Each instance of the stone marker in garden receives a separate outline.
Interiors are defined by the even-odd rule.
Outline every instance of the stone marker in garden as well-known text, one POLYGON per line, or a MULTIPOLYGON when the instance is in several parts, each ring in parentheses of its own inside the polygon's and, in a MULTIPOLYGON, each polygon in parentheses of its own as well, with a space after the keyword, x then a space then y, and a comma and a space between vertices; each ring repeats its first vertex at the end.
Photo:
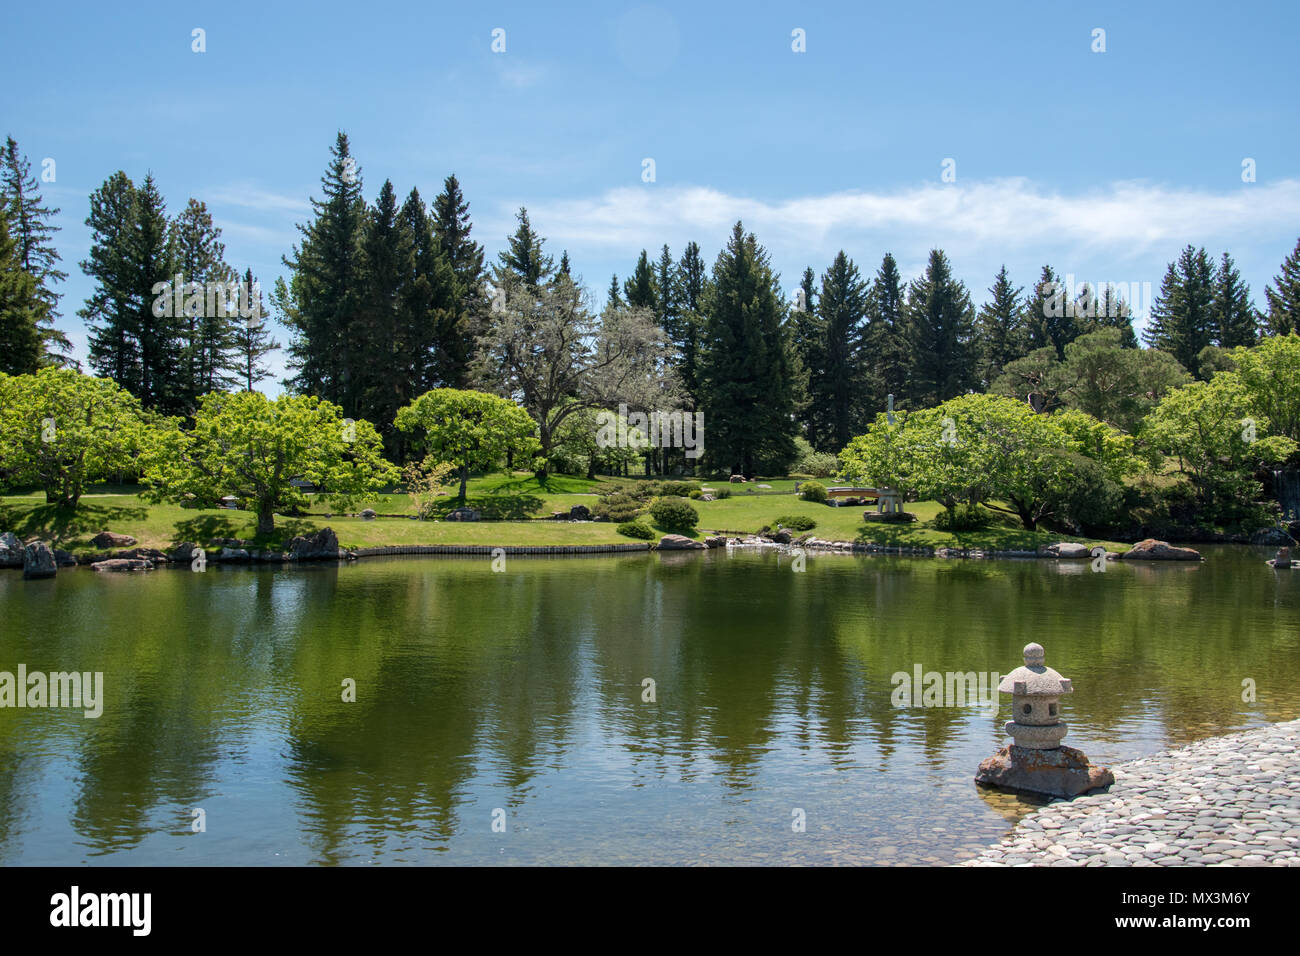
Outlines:
POLYGON ((1041 645, 1032 642, 1024 647, 1024 665, 1006 676, 998 686, 1000 692, 1013 694, 1013 719, 1004 725, 1014 742, 980 764, 975 782, 1007 789, 1068 798, 1113 784, 1115 778, 1109 769, 1091 766, 1083 752, 1061 745, 1069 726, 1058 717, 1060 696, 1073 692, 1071 681, 1045 665, 1045 652, 1041 645))

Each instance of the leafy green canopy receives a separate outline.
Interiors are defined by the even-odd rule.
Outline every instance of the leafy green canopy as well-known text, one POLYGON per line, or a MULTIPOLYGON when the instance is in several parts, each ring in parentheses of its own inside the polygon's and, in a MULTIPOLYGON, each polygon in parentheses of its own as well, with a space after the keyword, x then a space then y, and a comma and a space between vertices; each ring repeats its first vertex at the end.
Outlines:
POLYGON ((192 428, 186 431, 176 427, 160 432, 145 457, 144 480, 155 499, 183 500, 190 496, 212 506, 225 496, 235 496, 257 511, 259 535, 274 531, 274 513, 306 505, 306 494, 292 482, 299 480, 321 488, 336 507, 349 507, 397 479, 397 470, 381 457, 382 441, 370 422, 344 419, 338 406, 313 396, 283 396, 273 401, 257 391, 232 394, 214 393, 203 397, 192 428))
POLYGON ((428 391, 398 411, 394 424, 401 432, 416 433, 416 442, 434 459, 452 464, 461 473, 460 499, 465 499, 469 470, 492 469, 504 460, 508 452, 529 456, 537 450, 537 443, 533 437, 537 425, 527 413, 509 400, 478 391, 441 388, 428 391))
POLYGON ((119 471, 134 469, 148 430, 139 400, 109 380, 85 376, 73 370, 47 367, 32 375, 8 376, 0 373, 0 478, 15 486, 35 484, 45 490, 47 502, 64 507, 75 507, 88 484, 119 471))

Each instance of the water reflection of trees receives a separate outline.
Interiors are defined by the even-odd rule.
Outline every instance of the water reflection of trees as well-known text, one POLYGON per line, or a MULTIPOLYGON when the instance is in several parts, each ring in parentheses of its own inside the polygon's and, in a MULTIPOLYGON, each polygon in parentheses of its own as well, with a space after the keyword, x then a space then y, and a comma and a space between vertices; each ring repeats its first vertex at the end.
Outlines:
POLYGON ((487 561, 375 561, 351 567, 270 571, 158 572, 146 579, 68 576, 55 603, 0 582, 6 621, 0 665, 105 671, 109 696, 100 722, 0 710, 0 856, 25 827, 52 755, 73 754, 77 783, 69 823, 94 853, 137 845, 152 832, 188 832, 187 810, 217 793, 224 763, 244 761, 269 738, 285 741, 267 786, 291 788, 304 838, 321 861, 354 859, 358 843, 379 853, 396 845, 441 849, 465 826, 488 828, 489 819, 466 819, 483 805, 518 807, 536 794, 546 775, 591 758, 628 786, 711 777, 732 793, 754 788, 772 762, 810 755, 831 769, 901 770, 920 759, 938 767, 960 738, 996 739, 996 721, 977 708, 895 708, 890 701, 894 671, 1010 671, 1031 639, 1047 646, 1048 663, 1076 681, 1065 708, 1073 739, 1101 741, 1121 753, 1133 728, 1156 727, 1171 743, 1295 715, 1300 673, 1300 575, 1272 573, 1254 551, 1225 551, 1192 568, 1112 566, 1104 573, 1079 574, 1042 563, 810 556, 805 574, 772 553, 511 561, 506 574, 493 574, 487 561), (357 680, 357 703, 341 701, 341 681, 357 680), (1243 703, 1241 681, 1257 680, 1258 702, 1243 703), (642 701, 642 679, 654 679, 657 701, 642 701))

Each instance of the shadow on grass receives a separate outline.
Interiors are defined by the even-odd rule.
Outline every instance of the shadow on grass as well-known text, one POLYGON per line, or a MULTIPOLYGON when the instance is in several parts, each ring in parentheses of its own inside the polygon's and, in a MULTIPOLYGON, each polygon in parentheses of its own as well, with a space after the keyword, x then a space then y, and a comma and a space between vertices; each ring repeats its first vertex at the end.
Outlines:
MULTIPOLYGON (((526 494, 502 494, 499 489, 492 493, 468 496, 465 505, 481 512, 484 519, 495 520, 527 520, 537 515, 544 505, 544 500, 534 495, 526 494)), ((442 515, 461 505, 458 498, 452 496, 438 501, 437 506, 442 515)))
POLYGON ((205 546, 217 539, 240 539, 251 547, 265 549, 282 549, 296 535, 309 535, 327 524, 307 519, 277 517, 275 529, 268 534, 257 534, 252 537, 247 537, 249 517, 246 513, 235 512, 245 516, 237 520, 225 514, 202 514, 189 519, 176 522, 172 542, 173 546, 186 542, 196 542, 205 546))
POLYGON ((11 531, 23 540, 35 536, 62 548, 86 546, 94 535, 109 528, 112 523, 131 521, 138 522, 146 519, 147 509, 140 505, 102 505, 83 502, 74 509, 67 509, 51 504, 41 504, 28 507, 0 506, 0 531, 11 531))

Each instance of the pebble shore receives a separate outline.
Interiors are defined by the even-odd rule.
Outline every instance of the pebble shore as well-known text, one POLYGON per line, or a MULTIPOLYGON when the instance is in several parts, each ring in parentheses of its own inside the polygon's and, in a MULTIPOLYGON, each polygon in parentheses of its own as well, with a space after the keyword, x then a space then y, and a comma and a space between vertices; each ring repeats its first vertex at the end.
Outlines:
POLYGON ((1300 865, 1300 719, 1198 742, 1112 767, 1117 782, 1107 792, 1053 802, 1023 818, 1007 838, 958 866, 1167 866, 1300 865))

